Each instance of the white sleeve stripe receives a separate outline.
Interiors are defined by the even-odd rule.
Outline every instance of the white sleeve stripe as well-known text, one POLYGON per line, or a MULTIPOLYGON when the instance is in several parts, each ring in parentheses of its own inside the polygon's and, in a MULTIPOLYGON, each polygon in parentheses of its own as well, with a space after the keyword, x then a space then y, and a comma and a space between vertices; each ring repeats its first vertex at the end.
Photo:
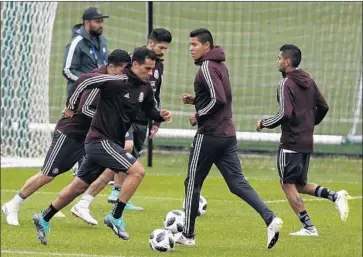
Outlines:
POLYGON ((210 74, 208 67, 209 61, 205 61, 202 65, 201 67, 202 73, 207 83, 210 90, 210 94, 211 100, 204 108, 198 111, 199 116, 205 115, 206 113, 212 109, 216 102, 216 96, 214 87, 210 74))
POLYGON ((83 38, 83 37, 79 35, 73 39, 70 46, 67 56, 65 65, 64 70, 64 72, 68 78, 74 81, 75 81, 79 78, 77 76, 71 73, 70 69, 72 61, 76 47, 78 44, 83 38))
POLYGON ((88 116, 92 118, 94 116, 95 112, 95 111, 90 108, 90 104, 93 102, 97 95, 100 89, 96 88, 92 90, 88 96, 82 108, 82 113, 83 113, 88 116))
POLYGON ((126 76, 128 75, 123 75, 125 74, 117 76, 105 75, 101 75, 96 77, 88 78, 78 85, 76 89, 70 98, 68 109, 69 107, 72 111, 73 109, 75 104, 80 94, 87 86, 91 84, 96 83, 104 82, 114 80, 121 80, 129 78, 126 76))
POLYGON ((265 120, 264 119, 263 125, 265 126, 269 126, 277 122, 281 119, 283 118, 284 112, 285 111, 284 108, 285 108, 284 103, 284 87, 285 83, 287 80, 287 78, 286 78, 282 80, 281 80, 279 88, 279 109, 278 113, 274 116, 265 120))

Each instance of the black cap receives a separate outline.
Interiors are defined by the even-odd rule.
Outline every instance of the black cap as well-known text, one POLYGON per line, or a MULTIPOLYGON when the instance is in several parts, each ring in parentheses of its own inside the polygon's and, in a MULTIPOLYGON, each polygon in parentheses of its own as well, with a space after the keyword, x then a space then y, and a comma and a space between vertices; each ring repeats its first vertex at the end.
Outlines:
POLYGON ((93 20, 103 18, 109 18, 109 16, 103 15, 99 9, 95 7, 90 7, 86 9, 83 14, 83 17, 82 17, 84 21, 87 20, 93 20))

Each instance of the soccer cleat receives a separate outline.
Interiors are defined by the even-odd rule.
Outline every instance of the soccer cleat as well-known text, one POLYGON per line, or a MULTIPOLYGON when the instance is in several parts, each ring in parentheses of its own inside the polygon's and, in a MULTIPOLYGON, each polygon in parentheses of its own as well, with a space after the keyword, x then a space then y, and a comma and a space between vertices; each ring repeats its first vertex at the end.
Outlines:
POLYGON ((48 233, 50 232, 50 228, 49 223, 45 221, 41 213, 40 213, 33 215, 33 222, 35 226, 37 231, 37 235, 40 241, 43 245, 46 245, 47 243, 46 233, 48 233))
POLYGON ((190 246, 195 246, 196 242, 194 237, 190 238, 187 237, 183 234, 181 234, 181 235, 175 242, 179 244, 190 246))
POLYGON ((267 244, 267 248, 270 249, 276 244, 279 238, 279 233, 282 227, 283 222, 281 218, 275 217, 267 228, 267 233, 268 237, 267 244))
POLYGON ((89 209, 84 207, 80 207, 76 205, 71 208, 71 212, 74 216, 79 218, 86 222, 87 223, 93 225, 98 225, 97 219, 96 221, 91 215, 89 209))
POLYGON ((112 190, 108 198, 108 203, 112 203, 113 204, 117 202, 119 196, 120 190, 120 188, 118 187, 113 186, 112 190))
POLYGON ((108 214, 104 219, 104 223, 110 228, 112 229, 117 236, 125 240, 129 240, 129 236, 125 229, 125 223, 122 216, 118 219, 116 219, 111 215, 113 214, 108 214))
POLYGON ((335 202, 336 207, 339 211, 341 220, 345 222, 348 218, 349 214, 349 210, 348 199, 352 198, 351 197, 346 190, 342 190, 337 192, 337 198, 335 202))
POLYGON ((318 232, 316 228, 314 227, 306 228, 302 227, 299 231, 292 233, 288 234, 290 235, 295 236, 318 236, 318 232))
POLYGON ((18 215, 19 207, 14 205, 10 200, 9 202, 5 203, 1 208, 3 213, 6 217, 6 220, 9 225, 18 226, 19 226, 18 215))
POLYGON ((130 201, 128 201, 125 207, 125 210, 130 210, 139 211, 143 211, 144 209, 142 207, 136 206, 130 201))

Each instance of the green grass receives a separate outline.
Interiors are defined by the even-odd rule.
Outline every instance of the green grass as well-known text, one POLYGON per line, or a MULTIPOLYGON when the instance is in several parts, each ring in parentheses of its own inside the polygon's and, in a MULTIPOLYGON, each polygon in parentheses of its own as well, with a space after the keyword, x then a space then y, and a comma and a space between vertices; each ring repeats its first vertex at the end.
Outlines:
MULTIPOLYGON (((268 204, 271 209, 285 221, 279 243, 271 251, 265 250, 266 232, 262 219, 247 205, 229 192, 223 179, 214 167, 204 185, 202 192, 208 202, 207 214, 197 219, 197 246, 191 248, 177 245, 172 253, 158 254, 151 251, 148 245, 148 237, 152 230, 162 227, 162 222, 165 214, 172 209, 182 209, 183 186, 187 165, 187 155, 177 154, 156 154, 153 168, 147 169, 147 175, 133 198, 135 203, 144 207, 145 212, 124 212, 128 230, 132 239, 128 241, 119 240, 102 222, 103 217, 112 207, 105 201, 110 189, 105 189, 101 196, 96 197, 91 209, 93 214, 101 224, 95 227, 89 226, 70 215, 71 204, 63 210, 67 218, 54 218, 51 223, 52 227, 47 246, 40 245, 31 221, 32 214, 38 212, 49 205, 56 195, 72 178, 70 173, 58 177, 56 181, 40 190, 39 194, 34 195, 25 202, 20 211, 20 227, 8 227, 2 215, 1 222, 1 240, 2 250, 72 254, 77 257, 81 254, 100 256, 104 255, 121 256, 188 256, 192 257, 249 256, 286 256, 305 257, 308 251, 310 256, 319 257, 349 257, 362 256, 362 204, 361 199, 350 200, 350 217, 346 223, 341 222, 333 203, 327 200, 306 202, 306 208, 319 231, 319 238, 293 238, 287 234, 300 229, 300 223, 286 202, 268 204)), ((353 196, 362 196, 362 160, 339 158, 313 158, 311 162, 310 180, 333 190, 346 189, 353 196)), ((275 157, 242 156, 243 172, 264 200, 275 200, 286 199, 278 184, 275 157)), ((1 204, 13 197, 13 190, 19 189, 25 180, 39 169, 1 169, 1 204)), ((7 254, 3 252, 1 256, 14 257, 25 254, 7 254)), ((34 253, 30 256, 48 256, 34 253)))
MULTIPOLYGON (((180 114, 174 116, 172 124, 163 126, 167 128, 190 128, 185 115, 192 111, 193 107, 181 105, 180 93, 193 91, 193 81, 196 70, 188 51, 189 32, 195 28, 206 27, 213 33, 215 42, 225 48, 233 91, 233 101, 234 121, 238 131, 253 131, 256 120, 264 115, 272 115, 277 111, 276 96, 276 88, 280 79, 280 75, 276 68, 275 62, 279 47, 286 43, 295 43, 302 49, 303 55, 302 68, 310 72, 326 97, 331 108, 326 119, 317 129, 317 134, 347 135, 353 126, 353 118, 358 84, 357 78, 361 64, 362 24, 362 14, 361 3, 347 2, 303 3, 264 2, 154 2, 154 27, 166 27, 173 33, 173 40, 165 61, 165 81, 162 91, 162 106, 180 114)), ((50 72, 51 76, 49 89, 51 122, 56 122, 65 102, 66 83, 61 74, 64 51, 64 46, 70 41, 72 25, 79 23, 84 7, 95 5, 111 17, 105 21, 105 34, 109 41, 110 49, 121 48, 131 51, 134 47, 145 44, 147 30, 145 2, 119 2, 85 3, 59 2, 54 26, 50 72)), ((358 126, 358 133, 362 134, 361 122, 358 126)))

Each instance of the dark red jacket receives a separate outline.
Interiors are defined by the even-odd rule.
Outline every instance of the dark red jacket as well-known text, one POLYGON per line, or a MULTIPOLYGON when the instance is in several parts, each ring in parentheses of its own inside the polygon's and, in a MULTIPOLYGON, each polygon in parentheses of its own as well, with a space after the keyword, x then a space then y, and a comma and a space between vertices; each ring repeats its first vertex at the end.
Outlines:
MULTIPOLYGON (((73 107, 74 111, 74 115, 71 117, 63 117, 57 122, 55 130, 58 130, 70 137, 77 138, 85 139, 87 134, 94 114, 96 109, 99 96, 99 89, 96 88, 83 91, 81 97, 75 102, 73 107)), ((89 73, 84 74, 79 77, 70 90, 71 95, 75 91, 79 84, 83 82, 87 79, 107 74, 107 70, 106 66, 102 67, 103 68, 96 69, 89 73)), ((70 97, 68 97, 66 106, 68 106, 70 97)))
POLYGON ((309 153, 313 152, 313 138, 314 126, 319 124, 324 118, 329 109, 328 105, 322 94, 320 92, 315 82, 308 73, 300 69, 284 74, 277 91, 277 99, 279 103, 279 111, 275 116, 265 119, 263 119, 261 123, 262 127, 273 128, 281 125, 282 134, 280 141, 280 147, 286 149, 304 153, 309 153))
POLYGON ((149 83, 141 80, 133 73, 131 69, 126 68, 123 75, 118 76, 104 75, 88 79, 80 83, 70 98, 68 107, 72 110, 76 107, 74 105, 82 92, 86 89, 100 88, 100 98, 97 105, 97 110, 92 120, 90 129, 86 138, 85 143, 96 142, 103 140, 110 140, 122 146, 124 145, 125 135, 127 131, 135 119, 137 112, 141 109, 146 113, 147 117, 158 122, 162 122, 163 120, 155 106, 153 91, 149 83))
POLYGON ((200 59, 195 62, 195 64, 200 66, 200 68, 196 75, 194 84, 195 98, 195 108, 197 112, 198 131, 197 133, 214 136, 223 137, 230 137, 235 136, 235 128, 232 119, 232 95, 228 69, 224 63, 225 59, 225 55, 223 50, 220 46, 216 46, 200 59))

